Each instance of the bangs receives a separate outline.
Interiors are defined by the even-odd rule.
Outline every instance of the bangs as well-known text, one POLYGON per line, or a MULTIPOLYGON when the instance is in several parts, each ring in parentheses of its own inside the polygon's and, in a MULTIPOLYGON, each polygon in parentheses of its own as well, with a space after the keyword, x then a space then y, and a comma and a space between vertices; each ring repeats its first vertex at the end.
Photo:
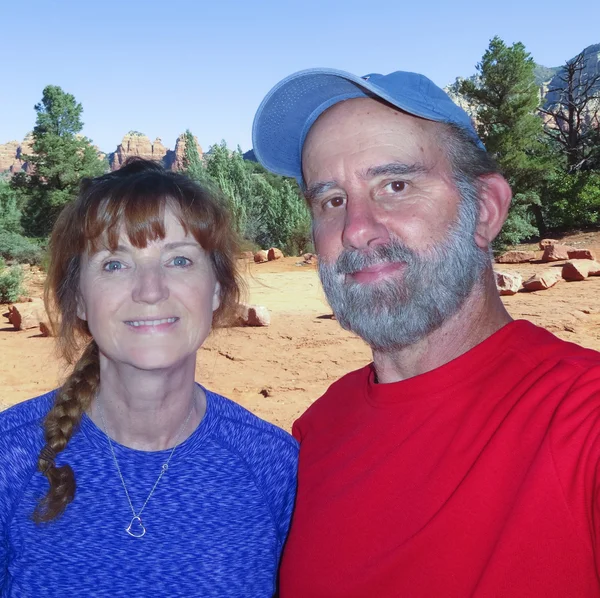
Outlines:
POLYGON ((90 190, 87 202, 82 233, 83 249, 92 255, 105 248, 116 252, 121 235, 125 233, 133 247, 144 248, 148 243, 165 238, 165 212, 171 210, 181 225, 186 235, 190 233, 207 252, 215 248, 211 233, 215 229, 214 214, 204 208, 202 198, 188 189, 184 192, 174 179, 170 179, 160 174, 153 176, 146 172, 143 177, 131 177, 118 183, 111 181, 110 187, 101 184, 90 190))

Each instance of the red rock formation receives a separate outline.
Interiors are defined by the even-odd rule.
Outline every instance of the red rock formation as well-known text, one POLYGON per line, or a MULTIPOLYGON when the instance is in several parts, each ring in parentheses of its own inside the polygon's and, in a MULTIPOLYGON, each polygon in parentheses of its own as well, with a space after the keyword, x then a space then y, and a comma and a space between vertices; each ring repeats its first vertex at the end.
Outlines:
POLYGON ((522 278, 520 274, 512 272, 507 272, 495 271, 496 285, 500 295, 503 296, 516 294, 522 285, 522 278))
POLYGON ((0 172, 8 172, 12 174, 16 173, 22 170, 28 171, 28 164, 22 160, 22 156, 32 152, 32 139, 29 134, 22 142, 15 141, 11 141, 4 144, 0 144, 0 172))
POLYGON ((283 252, 280 249, 273 247, 268 250, 268 261, 272 261, 283 258, 284 256, 283 252))
POLYGON ((600 276, 600 264, 594 260, 586 259, 575 259, 567 261, 563 266, 562 271, 562 277, 568 281, 579 281, 584 280, 589 276, 600 276))
POLYGON ((543 263, 544 262, 550 262, 566 260, 570 258, 569 252, 575 251, 573 247, 560 244, 553 244, 548 246, 544 249, 544 253, 541 259, 543 263))
POLYGON ((524 263, 529 262, 535 259, 535 253, 531 251, 512 250, 504 253, 496 259, 496 263, 524 263))
POLYGON ((561 271, 555 267, 536 274, 523 283, 523 288, 527 291, 536 291, 549 289, 561 280, 561 271))
MULTIPOLYGON (((184 169, 183 159, 185 151, 185 134, 181 134, 177 138, 174 151, 169 151, 165 161, 165 167, 175 171, 179 171, 184 169)), ((194 136, 194 138, 199 156, 202 160, 203 151, 198 141, 197 137, 194 136)))
POLYGON ((135 156, 150 160, 162 162, 167 153, 167 149, 158 137, 153 144, 148 137, 144 135, 135 133, 126 134, 114 153, 109 156, 110 166, 112 171, 119 169, 123 164, 127 158, 135 156))

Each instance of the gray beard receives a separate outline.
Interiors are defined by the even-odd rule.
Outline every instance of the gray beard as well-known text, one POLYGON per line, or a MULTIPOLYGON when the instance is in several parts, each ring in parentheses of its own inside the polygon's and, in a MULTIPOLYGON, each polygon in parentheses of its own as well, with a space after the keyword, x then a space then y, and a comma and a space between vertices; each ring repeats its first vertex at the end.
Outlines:
POLYGON ((389 243, 366 251, 344 249, 334 264, 319 260, 319 273, 326 296, 338 321, 342 327, 355 333, 368 343, 373 350, 385 352, 397 350, 413 344, 429 335, 458 311, 490 262, 488 254, 477 246, 474 240, 476 215, 463 199, 458 217, 444 242, 423 253, 418 253, 404 245, 398 238, 392 237, 389 243), (353 282, 348 275, 382 262, 403 262, 405 266, 400 278, 392 278, 367 284, 353 282))

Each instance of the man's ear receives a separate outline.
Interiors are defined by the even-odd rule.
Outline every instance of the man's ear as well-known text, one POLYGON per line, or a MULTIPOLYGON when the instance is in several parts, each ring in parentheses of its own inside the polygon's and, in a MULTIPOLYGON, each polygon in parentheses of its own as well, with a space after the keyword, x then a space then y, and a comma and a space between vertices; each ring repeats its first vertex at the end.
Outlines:
POLYGON ((215 288, 213 296, 213 301, 212 306, 213 312, 217 310, 220 306, 221 302, 221 286, 218 280, 215 284, 215 288))
POLYGON ((512 197, 512 192, 508 183, 504 177, 499 174, 494 173, 480 177, 481 190, 479 196, 479 213, 478 222, 475 233, 475 241, 478 246, 483 249, 487 249, 495 238, 499 233, 507 217, 512 197))

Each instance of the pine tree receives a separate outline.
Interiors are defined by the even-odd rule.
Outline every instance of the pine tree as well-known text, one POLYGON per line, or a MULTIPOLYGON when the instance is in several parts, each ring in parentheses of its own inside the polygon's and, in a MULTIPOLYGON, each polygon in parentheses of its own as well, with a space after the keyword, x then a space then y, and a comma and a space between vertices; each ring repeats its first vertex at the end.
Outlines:
POLYGON ((539 102, 539 90, 535 82, 534 71, 535 63, 521 42, 508 46, 497 36, 492 39, 477 68, 478 74, 476 78, 463 80, 459 86, 459 93, 475 106, 475 116, 478 132, 487 149, 497 160, 515 193, 515 200, 500 241, 513 242, 538 233, 529 216, 535 213, 538 226, 544 226, 541 219, 539 190, 547 174, 549 157, 547 148, 543 143, 543 123, 537 113, 539 102))
POLYGON ((103 173, 106 169, 106 162, 100 159, 97 151, 92 145, 89 139, 79 135, 83 127, 81 120, 82 107, 71 94, 64 92, 59 86, 47 86, 43 91, 42 101, 35 106, 37 114, 36 125, 33 131, 33 153, 24 157, 31 165, 31 174, 20 172, 11 179, 11 186, 26 200, 22 221, 26 234, 36 237, 41 237, 49 234, 56 218, 64 205, 76 196, 81 178, 95 176, 103 173))
POLYGON ((196 140, 190 130, 186 129, 184 137, 183 173, 194 180, 201 183, 205 181, 207 177, 206 169, 203 164, 198 151, 196 140))

